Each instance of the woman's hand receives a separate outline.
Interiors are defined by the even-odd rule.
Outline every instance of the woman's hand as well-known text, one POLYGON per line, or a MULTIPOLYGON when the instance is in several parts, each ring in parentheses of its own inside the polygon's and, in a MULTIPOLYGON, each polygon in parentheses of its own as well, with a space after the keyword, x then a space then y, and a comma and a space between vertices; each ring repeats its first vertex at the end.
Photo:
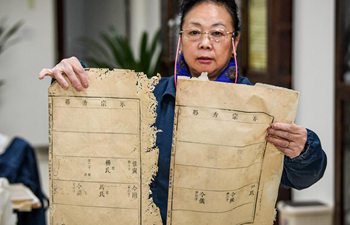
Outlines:
POLYGON ((68 83, 65 78, 66 76, 74 88, 78 91, 80 91, 88 87, 88 78, 87 74, 81 64, 79 60, 75 57, 71 57, 71 58, 64 59, 54 67, 51 69, 46 68, 42 69, 40 73, 39 74, 39 79, 43 79, 45 76, 49 76, 57 80, 57 81, 60 85, 62 87, 66 89, 69 87, 69 83, 68 83))
POLYGON ((266 139, 269 142, 275 145, 279 150, 290 158, 294 158, 300 155, 304 148, 307 140, 307 130, 303 127, 295 124, 279 123, 273 123, 267 130, 268 135, 266 139))

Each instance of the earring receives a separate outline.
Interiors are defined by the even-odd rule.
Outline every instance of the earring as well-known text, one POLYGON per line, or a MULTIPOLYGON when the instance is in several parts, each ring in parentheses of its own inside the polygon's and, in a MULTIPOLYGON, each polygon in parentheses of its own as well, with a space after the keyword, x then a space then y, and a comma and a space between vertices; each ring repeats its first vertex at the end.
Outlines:
POLYGON ((175 59, 174 66, 174 83, 176 88, 177 76, 177 70, 176 66, 178 59, 180 49, 181 45, 181 36, 179 36, 177 46, 175 59))

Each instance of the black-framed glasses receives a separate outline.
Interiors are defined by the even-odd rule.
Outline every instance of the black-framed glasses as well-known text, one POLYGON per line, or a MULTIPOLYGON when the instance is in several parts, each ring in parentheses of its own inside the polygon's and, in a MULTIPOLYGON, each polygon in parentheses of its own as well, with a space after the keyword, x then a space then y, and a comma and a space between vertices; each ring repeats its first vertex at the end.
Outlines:
POLYGON ((187 40, 195 42, 201 40, 204 34, 207 34, 210 41, 214 41, 214 42, 218 43, 228 38, 226 37, 230 37, 230 38, 234 36, 234 32, 229 32, 223 29, 215 29, 208 31, 202 31, 198 29, 186 29, 181 31, 180 30, 180 35, 182 35, 187 40))

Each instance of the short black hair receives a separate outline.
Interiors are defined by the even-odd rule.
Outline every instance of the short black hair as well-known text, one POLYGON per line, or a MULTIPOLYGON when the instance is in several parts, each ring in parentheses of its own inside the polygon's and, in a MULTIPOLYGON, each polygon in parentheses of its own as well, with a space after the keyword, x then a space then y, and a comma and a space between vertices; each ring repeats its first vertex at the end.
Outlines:
POLYGON ((228 11, 231 16, 233 24, 232 23, 234 30, 234 36, 238 36, 237 35, 240 30, 240 23, 238 15, 238 8, 236 3, 235 0, 182 0, 180 7, 181 17, 180 29, 182 29, 183 23, 184 23, 184 19, 188 12, 195 6, 203 2, 215 3, 216 4, 224 6, 228 11))

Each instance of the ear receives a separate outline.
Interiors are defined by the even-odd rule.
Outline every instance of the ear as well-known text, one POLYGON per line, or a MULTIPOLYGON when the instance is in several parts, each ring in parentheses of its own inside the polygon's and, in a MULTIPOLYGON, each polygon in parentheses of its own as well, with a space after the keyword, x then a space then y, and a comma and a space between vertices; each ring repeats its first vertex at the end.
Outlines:
POLYGON ((234 45, 232 49, 232 54, 234 54, 237 50, 240 39, 240 34, 239 31, 235 37, 233 37, 233 41, 234 45))

